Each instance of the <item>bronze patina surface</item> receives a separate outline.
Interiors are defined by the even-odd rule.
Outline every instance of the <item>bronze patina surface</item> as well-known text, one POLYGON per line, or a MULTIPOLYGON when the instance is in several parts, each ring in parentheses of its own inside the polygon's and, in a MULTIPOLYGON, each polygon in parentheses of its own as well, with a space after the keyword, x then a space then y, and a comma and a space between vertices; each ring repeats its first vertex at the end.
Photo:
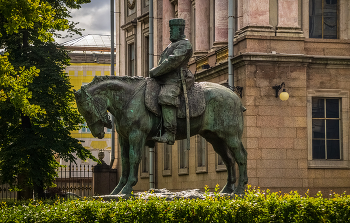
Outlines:
MULTIPOLYGON (((142 151, 146 145, 152 147, 155 143, 152 138, 158 131, 157 127, 161 123, 161 118, 148 110, 145 105, 145 87, 146 79, 141 77, 134 77, 102 76, 100 77, 95 77, 92 82, 84 86, 75 93, 76 100, 79 112, 83 115, 94 137, 104 138, 104 127, 110 127, 110 121, 107 116, 107 109, 115 118, 115 124, 118 134, 121 152, 122 164, 122 175, 117 186, 111 194, 130 194, 133 186, 138 182, 138 169, 141 158, 142 151)), ((227 168, 228 177, 226 185, 221 192, 228 193, 234 192, 239 194, 244 192, 244 188, 248 180, 247 175, 247 153, 242 144, 241 139, 243 131, 243 112, 245 109, 242 105, 239 97, 229 89, 216 83, 201 82, 206 104, 205 112, 200 116, 191 119, 191 136, 198 134, 205 138, 208 142, 212 144, 214 149, 222 158, 227 168), (236 180, 234 166, 236 160, 239 170, 239 181, 236 189, 234 185, 236 180)), ((177 129, 186 130, 186 120, 182 118, 177 118, 177 129)), ((178 131, 175 140, 186 139, 186 131, 178 131)))
MULTIPOLYGON (((170 40, 171 42, 166 48, 161 55, 157 66, 150 70, 149 74, 151 78, 153 78, 160 84, 161 88, 158 97, 158 103, 161 105, 163 121, 165 132, 161 137, 153 137, 153 139, 159 142, 167 143, 171 145, 174 144, 177 127, 176 115, 177 109, 180 103, 179 98, 181 92, 187 92, 192 86, 194 82, 194 76, 187 68, 188 62, 193 52, 191 43, 186 39, 184 34, 185 24, 185 20, 181 19, 172 19, 169 21, 170 31, 170 40), (181 77, 184 79, 182 83, 181 77)), ((185 93, 185 98, 187 101, 187 96, 185 93)))
MULTIPOLYGON (((159 110, 152 108, 153 112, 149 111, 145 104, 145 100, 151 97, 145 93, 147 78, 122 76, 124 77, 109 76, 95 77, 92 82, 75 92, 75 96, 79 112, 83 115, 94 137, 104 138, 104 127, 110 128, 111 124, 107 114, 107 109, 115 118, 115 126, 118 133, 122 162, 122 175, 118 184, 111 194, 131 194, 133 186, 138 182, 138 169, 142 152, 145 146, 154 147, 156 141, 173 144, 175 140, 187 139, 185 118, 177 118, 177 110, 180 104, 179 96, 183 93, 184 85, 189 91, 194 83, 194 76, 187 68, 187 63, 192 54, 192 44, 183 36, 185 20, 173 19, 169 21, 171 44, 163 51, 158 66, 150 70, 150 77, 155 79, 160 86, 159 95, 151 91, 152 97, 157 99, 162 112, 161 116, 154 111, 159 110), (155 137, 159 131, 161 124, 164 134, 159 137, 155 137), (181 72, 186 80, 183 87, 181 80, 181 72)), ((196 90, 200 90, 205 102, 200 102, 205 111, 195 117, 191 117, 189 131, 191 136, 199 134, 212 144, 214 149, 222 158, 227 168, 228 177, 227 183, 221 192, 242 194, 248 181, 247 172, 247 153, 241 141, 243 130, 243 116, 244 108, 239 97, 231 90, 215 83, 201 82, 196 90), (239 170, 239 181, 236 189, 234 185, 236 180, 235 171, 235 162, 237 162, 239 170)), ((191 101, 201 101, 197 98, 191 101)))

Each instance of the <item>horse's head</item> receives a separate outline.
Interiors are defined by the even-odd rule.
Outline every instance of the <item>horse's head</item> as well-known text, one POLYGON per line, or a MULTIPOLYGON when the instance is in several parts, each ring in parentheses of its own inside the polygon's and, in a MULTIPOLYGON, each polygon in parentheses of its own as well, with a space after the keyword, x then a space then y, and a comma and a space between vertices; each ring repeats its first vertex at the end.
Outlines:
POLYGON ((75 97, 78 109, 78 111, 82 114, 86 121, 88 126, 91 131, 92 135, 101 139, 104 137, 104 127, 112 128, 112 123, 108 116, 107 109, 107 101, 102 98, 98 96, 94 97, 90 95, 86 89, 86 86, 82 86, 80 90, 74 92, 75 97))

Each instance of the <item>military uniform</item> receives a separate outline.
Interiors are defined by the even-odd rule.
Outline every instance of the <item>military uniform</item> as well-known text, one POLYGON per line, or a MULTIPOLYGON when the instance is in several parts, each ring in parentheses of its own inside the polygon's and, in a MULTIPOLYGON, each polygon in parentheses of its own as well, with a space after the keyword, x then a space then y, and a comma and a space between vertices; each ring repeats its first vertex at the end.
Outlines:
POLYGON ((182 39, 178 41, 170 44, 162 53, 157 67, 153 71, 152 77, 156 79, 159 84, 161 85, 161 89, 158 100, 159 104, 171 105, 177 107, 179 104, 179 100, 178 96, 180 95, 182 87, 181 77, 180 73, 182 69, 186 80, 188 90, 194 83, 194 75, 187 69, 187 65, 189 60, 192 55, 192 46, 190 42, 186 39, 182 39))
MULTIPOLYGON (((155 78, 157 82, 162 86, 158 98, 158 103, 162 106, 162 110, 165 130, 166 130, 167 138, 171 132, 171 140, 165 140, 160 137, 154 137, 154 140, 165 142, 169 144, 174 144, 174 139, 176 132, 176 107, 180 105, 179 96, 182 91, 181 73, 181 69, 186 79, 186 85, 188 90, 194 83, 194 76, 187 68, 188 62, 193 52, 191 43, 186 39, 182 37, 168 45, 161 55, 158 65, 150 71, 150 77, 155 78)), ((180 19, 172 19, 169 23, 175 26, 179 24, 184 27, 184 20, 180 19)))

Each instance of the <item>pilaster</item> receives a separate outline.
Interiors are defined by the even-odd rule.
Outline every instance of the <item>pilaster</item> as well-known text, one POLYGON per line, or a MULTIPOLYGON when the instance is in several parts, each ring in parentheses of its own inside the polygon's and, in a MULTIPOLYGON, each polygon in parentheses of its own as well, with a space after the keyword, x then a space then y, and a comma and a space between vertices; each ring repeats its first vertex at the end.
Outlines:
POLYGON ((197 56, 203 55, 207 53, 209 49, 210 42, 209 41, 209 1, 207 0, 196 0, 195 3, 196 10, 195 17, 195 30, 196 34, 195 47, 195 51, 194 55, 197 56))
POLYGON ((240 1, 240 5, 242 12, 243 18, 242 23, 242 27, 236 34, 238 38, 242 36, 249 35, 257 35, 274 36, 275 34, 273 28, 269 23, 269 0, 246 0, 244 1, 240 1))
POLYGON ((169 20, 175 17, 175 12, 174 5, 168 0, 163 0, 163 22, 162 26, 163 30, 162 31, 163 35, 162 42, 162 49, 165 49, 170 43, 170 35, 169 20))
POLYGON ((276 36, 286 36, 299 37, 303 37, 303 33, 300 28, 298 22, 298 6, 299 2, 296 0, 279 0, 278 3, 278 25, 276 28, 276 36))
POLYGON ((216 0, 215 3, 215 13, 214 11, 215 17, 215 25, 214 30, 215 28, 215 34, 214 47, 221 47, 227 45, 228 35, 228 1, 226 0, 216 0))
POLYGON ((185 21, 185 32, 186 38, 190 40, 191 38, 191 0, 178 0, 178 18, 184 19, 185 21))

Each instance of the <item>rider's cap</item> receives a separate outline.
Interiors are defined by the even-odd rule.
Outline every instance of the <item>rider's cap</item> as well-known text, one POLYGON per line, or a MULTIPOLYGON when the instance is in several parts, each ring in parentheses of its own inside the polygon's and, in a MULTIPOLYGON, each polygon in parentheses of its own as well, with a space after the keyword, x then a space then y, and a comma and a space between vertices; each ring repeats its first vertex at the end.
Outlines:
POLYGON ((178 18, 174 18, 174 19, 169 20, 169 26, 185 26, 185 20, 183 19, 178 18))

